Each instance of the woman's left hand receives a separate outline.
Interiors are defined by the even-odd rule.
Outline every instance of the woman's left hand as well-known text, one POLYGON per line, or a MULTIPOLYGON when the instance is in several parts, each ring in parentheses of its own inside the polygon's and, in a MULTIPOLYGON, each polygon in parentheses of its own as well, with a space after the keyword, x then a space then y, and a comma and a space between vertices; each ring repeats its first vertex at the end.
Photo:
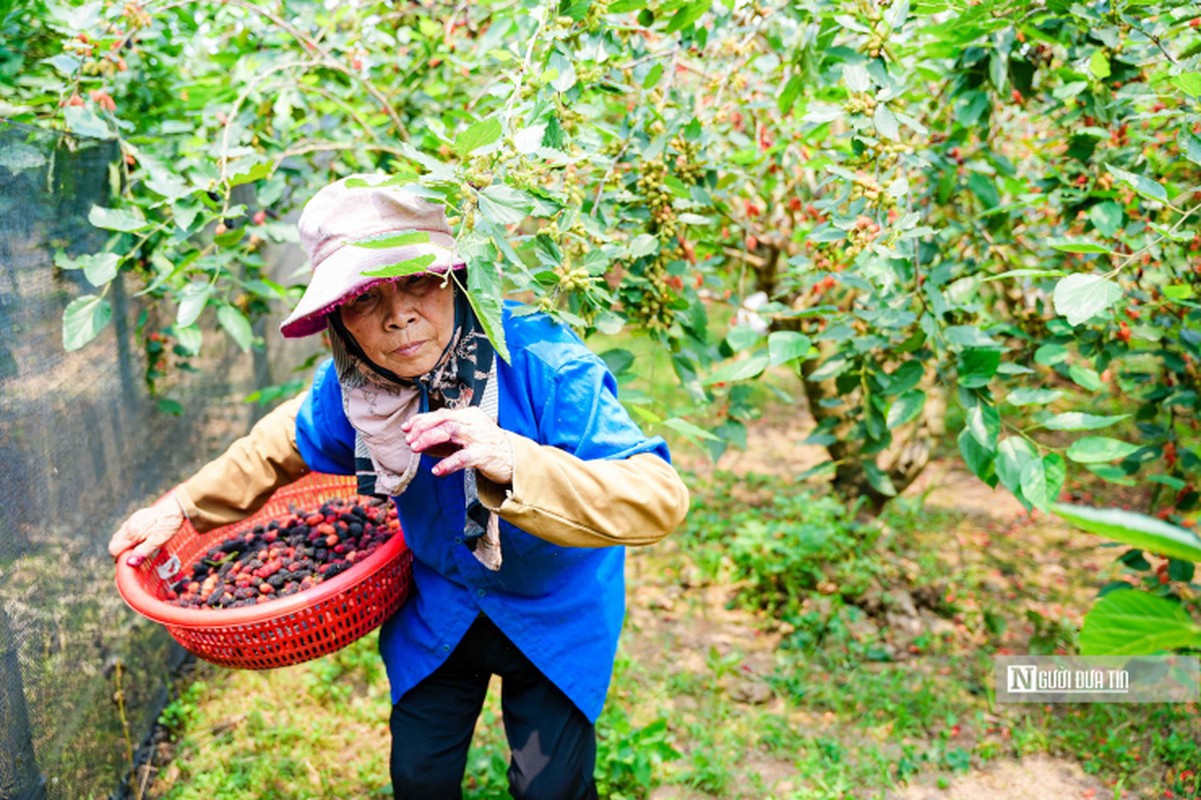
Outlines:
POLYGON ((507 432, 502 429, 479 408, 475 406, 461 409, 446 409, 415 415, 400 425, 413 452, 435 451, 440 446, 448 443, 459 446, 457 450, 437 463, 433 468, 434 475, 443 476, 465 468, 473 468, 490 480, 499 484, 511 484, 513 473, 513 453, 507 432))

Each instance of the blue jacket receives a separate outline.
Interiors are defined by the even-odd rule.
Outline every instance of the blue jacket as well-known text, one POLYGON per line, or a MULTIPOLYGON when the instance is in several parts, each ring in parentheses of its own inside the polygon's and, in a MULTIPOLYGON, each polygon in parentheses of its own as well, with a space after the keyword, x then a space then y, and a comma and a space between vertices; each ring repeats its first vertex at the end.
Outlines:
MULTIPOLYGON (((442 664, 482 610, 592 722, 599 716, 607 690, 624 615, 624 547, 562 548, 500 521, 503 566, 494 573, 480 563, 460 538, 466 519, 462 471, 438 479, 429 469, 438 460, 424 455, 418 472, 404 494, 394 497, 405 538, 413 553, 413 593, 405 605, 381 628, 380 647, 390 680, 393 703, 442 664)), ((670 460, 664 440, 646 437, 617 400, 615 380, 604 364, 574 333, 544 315, 514 316, 506 306, 503 324, 512 362, 498 361, 499 426, 541 444, 561 448, 584 460, 621 459, 648 451, 670 460)), ((343 411, 340 387, 331 360, 319 367, 314 384, 297 418, 297 445, 307 465, 315 471, 353 475, 354 431, 343 411)))

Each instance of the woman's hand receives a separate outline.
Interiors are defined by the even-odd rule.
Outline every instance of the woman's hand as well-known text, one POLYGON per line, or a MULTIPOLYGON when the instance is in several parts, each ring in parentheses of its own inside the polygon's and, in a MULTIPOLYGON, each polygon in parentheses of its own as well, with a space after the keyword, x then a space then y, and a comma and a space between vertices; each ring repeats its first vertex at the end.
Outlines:
POLYGON ((108 546, 110 554, 115 558, 132 547, 132 551, 126 560, 127 565, 137 566, 148 556, 172 538, 184 521, 183 508, 173 494, 169 493, 153 505, 134 512, 121 526, 111 539, 108 546))
POLYGON ((402 424, 407 443, 414 452, 420 453, 428 451, 437 456, 439 446, 448 444, 455 445, 459 448, 433 466, 434 475, 443 476, 465 468, 473 468, 498 485, 511 483, 513 474, 513 450, 508 438, 510 434, 502 429, 477 406, 460 409, 444 409, 414 416, 402 424))

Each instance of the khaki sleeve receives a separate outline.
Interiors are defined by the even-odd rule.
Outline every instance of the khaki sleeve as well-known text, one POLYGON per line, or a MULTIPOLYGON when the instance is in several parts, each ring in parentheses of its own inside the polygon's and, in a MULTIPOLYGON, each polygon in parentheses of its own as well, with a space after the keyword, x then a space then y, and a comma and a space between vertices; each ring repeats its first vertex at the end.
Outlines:
POLYGON ((307 392, 278 406, 258 422, 247 435, 234 442, 228 449, 175 489, 175 493, 186 515, 198 531, 203 532, 244 519, 263 505, 274 490, 291 482, 309 472, 296 446, 295 421, 307 392))
POLYGON ((508 522, 533 535, 562 546, 597 547, 616 545, 645 546, 661 540, 682 522, 689 507, 689 492, 672 466, 656 454, 644 453, 620 460, 583 460, 556 447, 540 445, 523 436, 509 435, 515 455, 512 485, 502 486, 477 475, 480 501, 508 522))

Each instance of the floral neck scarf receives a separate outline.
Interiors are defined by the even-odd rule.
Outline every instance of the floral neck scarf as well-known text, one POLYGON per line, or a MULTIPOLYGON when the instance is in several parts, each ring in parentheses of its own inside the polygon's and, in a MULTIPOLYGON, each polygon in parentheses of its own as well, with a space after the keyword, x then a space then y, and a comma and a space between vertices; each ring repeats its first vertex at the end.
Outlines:
MULTIPOLYGON (((397 495, 404 493, 420 465, 420 455, 409 448, 400 425, 413 415, 440 408, 480 407, 494 421, 498 416, 498 404, 495 351, 479 323, 464 292, 455 287, 455 330, 437 365, 428 374, 412 379, 402 378, 372 362, 344 326, 337 311, 330 314, 331 343, 346 415, 355 430, 355 465, 359 494, 380 496, 397 495)), ((491 570, 498 570, 501 564, 498 519, 479 502, 475 469, 464 470, 466 508, 464 538, 478 560, 491 570)))

